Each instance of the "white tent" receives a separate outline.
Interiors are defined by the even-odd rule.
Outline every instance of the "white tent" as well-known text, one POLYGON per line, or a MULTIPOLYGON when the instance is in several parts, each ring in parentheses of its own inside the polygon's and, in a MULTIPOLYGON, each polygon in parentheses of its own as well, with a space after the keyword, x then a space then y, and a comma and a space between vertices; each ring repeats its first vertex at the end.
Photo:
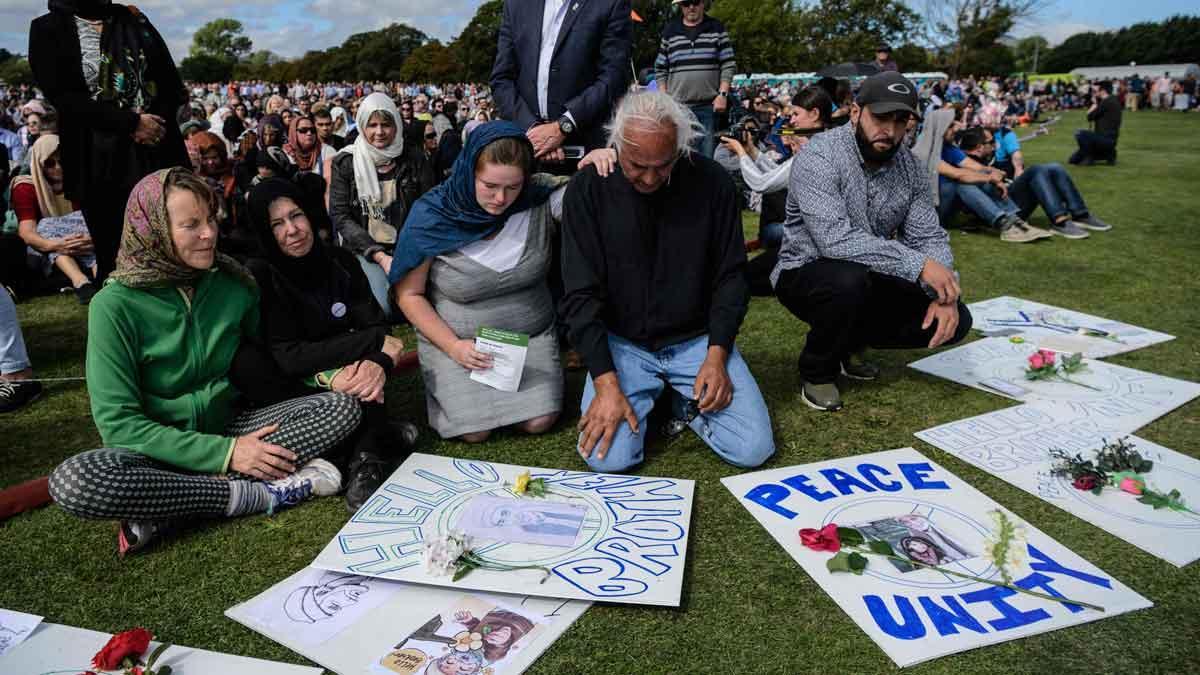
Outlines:
POLYGON ((1155 78, 1160 77, 1165 73, 1169 73, 1171 78, 1182 79, 1191 73, 1200 79, 1200 65, 1191 62, 1190 64, 1142 64, 1118 66, 1084 67, 1073 69, 1070 73, 1090 80, 1127 78, 1137 74, 1144 78, 1155 78))

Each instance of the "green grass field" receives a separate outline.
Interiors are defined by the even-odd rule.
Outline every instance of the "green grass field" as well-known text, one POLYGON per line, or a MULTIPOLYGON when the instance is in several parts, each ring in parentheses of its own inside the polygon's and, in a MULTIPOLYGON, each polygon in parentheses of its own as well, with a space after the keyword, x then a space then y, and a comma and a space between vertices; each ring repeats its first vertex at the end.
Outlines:
MULTIPOLYGON (((908 671, 917 674, 1070 672, 1195 673, 1200 663, 1200 563, 1180 570, 912 437, 917 430, 1008 406, 1006 400, 906 369, 920 352, 875 352, 886 373, 878 382, 845 386, 846 409, 835 414, 813 412, 798 399, 794 365, 806 328, 772 299, 755 299, 738 341, 771 407, 778 452, 765 469, 913 445, 1003 505, 1156 603, 1154 608, 935 660, 908 671)), ((890 661, 785 553, 718 481, 735 472, 692 435, 650 449, 640 474, 691 478, 698 482, 681 608, 671 609, 596 604, 529 671, 536 673, 872 673, 896 670, 890 661)), ((992 235, 951 232, 967 302, 1006 294, 1047 302, 1172 333, 1175 341, 1110 359, 1119 364, 1189 380, 1200 380, 1200 279, 1200 115, 1145 112, 1126 116, 1118 165, 1070 169, 1091 208, 1116 228, 1083 241, 1052 240, 1031 245, 1002 244, 992 235)), ((308 503, 278 515, 214 523, 123 561, 117 558, 113 523, 81 521, 52 506, 0 523, 0 606, 44 615, 49 621, 112 632, 143 624, 167 642, 304 664, 293 652, 225 618, 222 612, 308 564, 348 518, 342 500, 331 498, 308 503)), ((47 474, 65 457, 100 443, 90 419, 86 388, 81 382, 51 385, 38 403, 0 419, 0 486, 47 474)), ((69 295, 28 300, 18 307, 36 370, 44 378, 82 375, 86 325, 84 312, 69 295)), ((552 433, 535 439, 505 432, 478 446, 438 441, 426 430, 420 451, 532 466, 585 468, 572 449, 582 376, 570 374, 565 417, 552 433)), ((1200 456, 1200 403, 1193 402, 1138 432, 1153 441, 1193 456, 1200 456)), ((1027 162, 1065 161, 1083 117, 1075 112, 1026 147, 1027 162)), ((391 386, 387 402, 395 416, 424 421, 424 403, 416 377, 391 386)))

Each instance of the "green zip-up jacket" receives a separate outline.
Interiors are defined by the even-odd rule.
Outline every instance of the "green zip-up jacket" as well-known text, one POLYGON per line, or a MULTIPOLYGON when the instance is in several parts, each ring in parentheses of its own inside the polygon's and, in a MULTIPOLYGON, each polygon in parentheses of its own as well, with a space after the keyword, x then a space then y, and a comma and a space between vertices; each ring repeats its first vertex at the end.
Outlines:
POLYGON ((201 278, 190 301, 176 285, 136 289, 111 281, 94 297, 89 309, 86 373, 93 418, 106 447, 130 449, 176 467, 199 473, 226 473, 235 439, 224 435, 237 394, 227 375, 242 337, 257 335, 259 315, 257 290, 251 289, 227 273, 215 269, 201 278))

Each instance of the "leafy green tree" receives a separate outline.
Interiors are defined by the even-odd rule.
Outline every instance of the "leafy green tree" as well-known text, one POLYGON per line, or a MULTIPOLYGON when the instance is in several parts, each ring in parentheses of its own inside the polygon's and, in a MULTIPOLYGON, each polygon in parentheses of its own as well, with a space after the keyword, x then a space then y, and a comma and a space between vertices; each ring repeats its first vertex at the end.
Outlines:
POLYGON ((229 80, 233 73, 234 64, 228 60, 205 54, 185 57, 179 65, 180 74, 185 81, 189 81, 205 83, 222 82, 229 80))
POLYGON ((632 0, 632 9, 643 21, 633 23, 632 32, 633 36, 632 59, 639 70, 652 67, 658 52, 662 31, 668 20, 675 16, 670 0, 632 0))
POLYGON ((1036 35, 1024 38, 1016 42, 1012 49, 1014 60, 1014 66, 1017 71, 1030 73, 1038 71, 1050 51, 1049 43, 1045 38, 1036 35))
POLYGON ((228 61, 233 64, 252 50, 251 39, 243 35, 243 26, 239 21, 228 18, 221 18, 209 22, 195 32, 189 56, 207 56, 228 61))
MULTIPOLYGON (((921 28, 920 17, 899 0, 822 0, 802 13, 798 42, 804 45, 798 70, 817 70, 829 64, 845 62, 863 62, 873 60, 876 47, 881 43, 895 45, 918 36, 921 28)), ((908 49, 904 55, 913 61, 917 60, 917 52, 908 49)), ((906 70, 913 70, 912 62, 898 60, 906 70)))
POLYGON ((1052 50, 1046 58, 1045 65, 1040 68, 1043 72, 1067 72, 1077 67, 1092 66, 1126 65, 1132 62, 1147 64, 1192 63, 1200 59, 1200 16, 1174 16, 1162 22, 1135 24, 1116 31, 1103 33, 1087 32, 1073 35, 1052 50))
POLYGON ((24 84, 31 85, 35 84, 31 68, 28 61, 25 57, 14 55, 0 63, 0 81, 12 85, 17 85, 24 84))
POLYGON ((765 72, 786 72, 795 68, 800 52, 798 41, 786 37, 799 35, 801 30, 800 15, 791 0, 723 0, 712 7, 712 15, 722 21, 729 32, 733 45, 738 73, 765 72))
POLYGON ((413 51, 404 62, 399 72, 399 79, 408 82, 420 82, 443 83, 454 80, 458 70, 452 51, 438 40, 432 40, 413 51))
POLYGON ((503 0, 489 0, 481 5, 469 24, 449 45, 459 65, 459 73, 457 79, 474 82, 485 82, 489 80, 493 64, 496 59, 498 35, 502 20, 503 0))

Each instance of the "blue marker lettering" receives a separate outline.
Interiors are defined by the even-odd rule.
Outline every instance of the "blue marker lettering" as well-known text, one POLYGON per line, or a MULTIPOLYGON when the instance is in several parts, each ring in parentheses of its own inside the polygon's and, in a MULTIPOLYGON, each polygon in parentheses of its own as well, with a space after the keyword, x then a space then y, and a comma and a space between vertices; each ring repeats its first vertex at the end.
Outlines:
POLYGON ((932 473, 933 469, 928 462, 922 462, 920 463, 901 463, 897 465, 901 472, 908 480, 914 489, 939 489, 948 490, 949 486, 945 482, 939 481, 930 481, 926 480, 927 474, 932 473))
POLYGON ((895 638, 903 640, 909 640, 918 639, 925 636, 926 629, 920 618, 909 599, 903 596, 894 595, 893 598, 902 617, 902 623, 897 623, 881 598, 875 595, 865 595, 863 599, 872 617, 881 630, 895 638))

